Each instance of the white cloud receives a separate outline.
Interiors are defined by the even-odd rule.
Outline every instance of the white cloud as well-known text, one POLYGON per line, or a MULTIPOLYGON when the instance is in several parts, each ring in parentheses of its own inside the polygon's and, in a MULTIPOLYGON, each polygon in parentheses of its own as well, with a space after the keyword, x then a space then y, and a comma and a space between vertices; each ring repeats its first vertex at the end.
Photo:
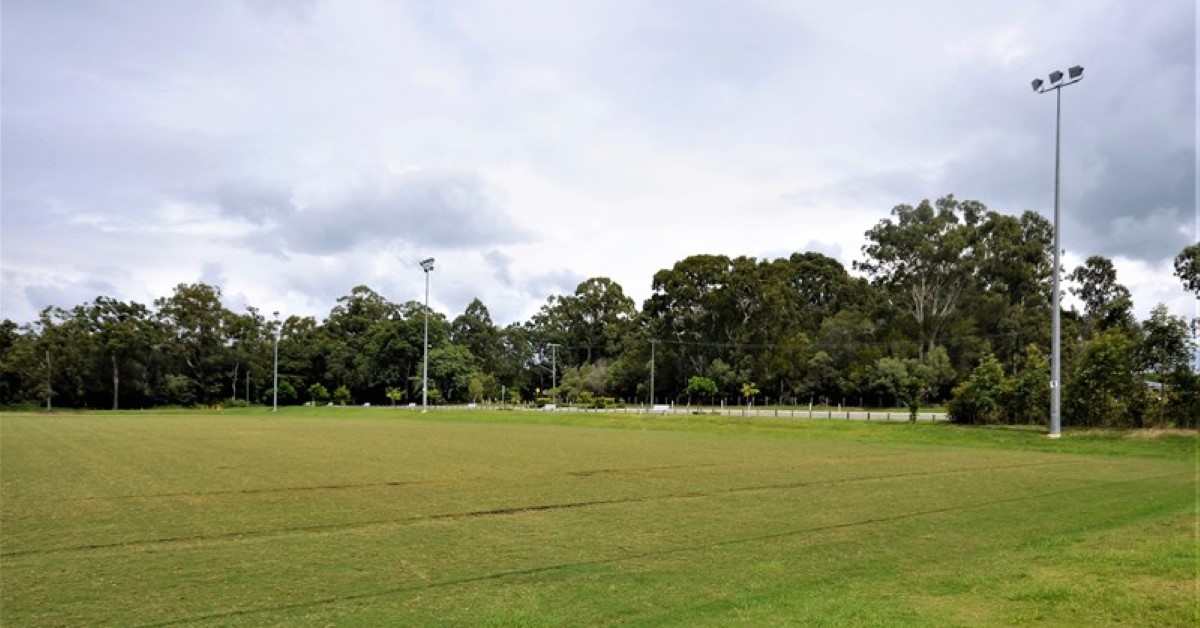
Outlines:
POLYGON ((546 2, 299 2, 219 0, 187 4, 128 1, 79 4, 25 3, 5 5, 2 211, 3 316, 28 319, 44 304, 104 286, 118 297, 148 301, 182 282, 220 276, 226 294, 270 310, 325 316, 338 296, 363 283, 396 301, 422 298, 423 277, 414 260, 438 257, 431 300, 452 315, 478 295, 501 323, 529 316, 551 294, 590 276, 610 276, 637 300, 647 297, 652 273, 696 252, 746 255, 814 249, 854 260, 867 230, 897 205, 953 193, 1003 211, 1050 211, 1053 164, 1053 102, 1029 93, 1028 80, 1060 65, 1086 64, 1087 80, 1064 95, 1064 234, 1067 251, 1115 256, 1140 310, 1184 298, 1164 264, 1186 238, 1195 202, 1195 5, 1185 0, 1169 0, 1136 7, 1120 0, 998 3, 892 2, 546 2))

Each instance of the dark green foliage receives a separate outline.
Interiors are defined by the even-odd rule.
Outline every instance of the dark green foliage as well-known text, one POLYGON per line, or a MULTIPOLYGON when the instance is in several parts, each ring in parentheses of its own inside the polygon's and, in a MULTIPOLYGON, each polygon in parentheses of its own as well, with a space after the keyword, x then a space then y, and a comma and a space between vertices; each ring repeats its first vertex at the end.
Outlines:
POLYGON ((1147 387, 1136 373, 1136 346, 1134 340, 1123 330, 1115 328, 1102 332, 1087 343, 1082 357, 1069 378, 1064 401, 1064 424, 1103 427, 1141 427, 1147 387))
POLYGON ((1195 243, 1184 248, 1175 259, 1174 263, 1175 273, 1187 290, 1195 294, 1200 299, 1200 243, 1195 243))
POLYGON ((329 395, 327 388, 318 382, 309 386, 307 390, 308 395, 313 405, 315 405, 328 399, 329 395))
MULTIPOLYGON (((220 287, 183 283, 151 307, 102 297, 71 309, 47 308, 31 323, 0 322, 0 404, 103 408, 196 405, 231 399, 270 401, 277 337, 280 403, 325 402, 331 388, 339 401, 379 404, 421 400, 425 322, 428 313, 430 399, 448 403, 551 396, 560 402, 614 400, 657 403, 732 404, 748 402, 905 407, 915 415, 922 405, 950 402, 956 420, 971 423, 1043 424, 1048 419, 1052 227, 1038 214, 1005 215, 972 201, 948 197, 897 207, 866 234, 865 258, 855 264, 868 278, 852 277, 838 260, 813 251, 766 259, 695 254, 653 274, 651 296, 639 308, 618 283, 602 276, 585 280, 569 294, 551 296, 531 320, 499 327, 478 298, 451 320, 417 302, 393 303, 364 284, 353 287, 324 318, 265 316, 253 306, 236 313, 224 307, 220 287), (758 392, 748 396, 742 386, 753 381, 758 392)), ((1065 425, 1196 425, 1196 395, 1187 322, 1159 307, 1140 325, 1111 261, 1095 255, 1069 275, 1084 310, 1062 312, 1065 425)), ((1176 272, 1188 290, 1195 290, 1198 247, 1192 246, 1176 258, 1176 272)))
POLYGON ((1116 327, 1131 329, 1135 326, 1132 314, 1132 302, 1130 293, 1126 287, 1117 282, 1116 271, 1110 259, 1099 256, 1090 256, 1084 264, 1068 274, 1067 279, 1076 283, 1070 290, 1084 302, 1085 321, 1099 332, 1116 327))
POLYGON ((969 424, 992 424, 1001 422, 1003 415, 1003 406, 1005 394, 1005 383, 1002 367, 994 357, 989 355, 984 358, 967 380, 955 388, 953 398, 948 407, 950 420, 956 423, 969 424))

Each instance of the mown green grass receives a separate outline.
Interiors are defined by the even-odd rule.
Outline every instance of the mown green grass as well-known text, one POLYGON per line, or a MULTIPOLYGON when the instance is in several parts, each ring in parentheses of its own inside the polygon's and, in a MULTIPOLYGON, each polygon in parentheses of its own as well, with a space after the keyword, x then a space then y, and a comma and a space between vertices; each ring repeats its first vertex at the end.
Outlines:
POLYGON ((1197 618, 1196 436, 1133 438, 1117 433, 1070 433, 1055 442, 1034 431, 828 421, 499 412, 435 412, 424 416, 400 409, 296 409, 276 414, 250 411, 0 416, 0 623, 7 625, 732 625, 1001 625, 1036 622, 1058 625, 1194 625, 1197 618))

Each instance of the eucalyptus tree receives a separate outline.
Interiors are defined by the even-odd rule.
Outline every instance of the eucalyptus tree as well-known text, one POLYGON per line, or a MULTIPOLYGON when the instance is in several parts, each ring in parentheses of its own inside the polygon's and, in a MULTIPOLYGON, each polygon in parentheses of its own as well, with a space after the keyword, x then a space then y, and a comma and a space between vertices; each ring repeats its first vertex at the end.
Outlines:
POLYGON ((17 394, 21 386, 19 373, 14 369, 14 365, 12 360, 14 347, 21 341, 22 337, 19 324, 5 317, 0 323, 0 404, 10 404, 16 402, 19 398, 17 394))
POLYGON ((609 278, 597 277, 584 280, 569 295, 552 295, 530 321, 530 328, 536 340, 544 345, 556 344, 561 346, 559 357, 563 366, 576 366, 613 358, 619 353, 621 340, 636 312, 635 302, 625 295, 621 286, 609 278))
POLYGON ((853 266, 864 272, 911 321, 917 340, 918 356, 922 359, 940 340, 943 332, 958 313, 961 297, 973 279, 977 228, 987 208, 977 201, 959 201, 950 194, 931 204, 927 199, 916 206, 898 205, 891 212, 893 218, 885 219, 865 233, 869 242, 861 248, 866 258, 853 266))
POLYGON ((1153 309, 1149 318, 1143 322, 1141 328, 1143 332, 1138 353, 1140 371, 1152 374, 1161 382, 1165 382, 1171 375, 1190 368, 1190 364, 1192 345, 1187 322, 1180 317, 1170 315, 1164 304, 1159 304, 1153 309))
POLYGON ((474 356, 482 372, 494 374, 497 370, 501 348, 500 343, 501 332, 493 322, 488 308, 476 297, 468 304, 463 313, 454 319, 450 325, 450 339, 453 344, 463 346, 474 356))
POLYGON ((226 367, 230 362, 229 335, 233 314, 221 303, 221 288, 202 283, 177 285, 171 296, 155 300, 158 320, 164 325, 168 340, 163 348, 172 362, 170 373, 187 378, 196 401, 205 402, 220 398, 221 380, 226 367))
POLYGON ((79 307, 72 310, 51 306, 43 309, 36 320, 21 326, 12 338, 13 343, 6 353, 5 367, 19 387, 14 396, 22 400, 44 402, 48 410, 56 406, 83 407, 87 405, 88 389, 92 379, 92 359, 96 352, 96 344, 88 329, 86 319, 80 316, 79 307))
POLYGON ((989 211, 978 227, 975 247, 974 282, 962 301, 964 324, 952 328, 952 337, 947 340, 960 365, 973 364, 987 354, 992 354, 1011 372, 1017 370, 1025 345, 1035 342, 1049 348, 1051 281, 1053 261, 1053 226, 1043 217, 1028 210, 1018 217, 989 211))
POLYGON ((1083 301, 1085 320, 1094 331, 1103 331, 1114 327, 1128 331, 1137 325, 1132 313, 1132 299, 1129 290, 1117 281, 1117 272, 1111 260, 1102 256, 1089 256, 1085 262, 1070 273, 1066 278, 1076 284, 1069 290, 1083 301))
POLYGON ((1196 295, 1200 300, 1200 243, 1193 243, 1182 250, 1177 256, 1174 261, 1175 274, 1181 281, 1186 289, 1196 295))
POLYGON ((361 394, 371 385, 373 361, 389 322, 397 313, 397 307, 368 286, 358 285, 351 289, 350 294, 338 298, 323 326, 326 335, 327 363, 323 379, 335 386, 345 386, 361 394))
POLYGON ((643 306, 645 321, 652 339, 660 341, 661 367, 657 368, 658 380, 677 390, 682 389, 687 379, 695 375, 706 375, 714 359, 730 360, 730 348, 739 340, 745 309, 739 314, 735 295, 729 288, 734 261, 723 255, 694 255, 678 262, 669 269, 660 270, 653 276, 652 293, 643 306))
POLYGON ((154 328, 149 310, 144 305, 134 302, 123 302, 109 297, 99 296, 88 306, 79 308, 79 314, 86 318, 88 329, 111 373, 111 409, 116 410, 120 407, 121 371, 130 372, 136 365, 141 379, 134 384, 144 393, 148 392, 149 384, 146 379, 146 367, 158 330, 154 328))
POLYGON ((511 323, 499 331, 497 360, 494 375, 498 384, 506 388, 506 392, 519 391, 523 399, 532 399, 535 388, 543 387, 533 364, 536 352, 529 328, 518 323, 511 323))

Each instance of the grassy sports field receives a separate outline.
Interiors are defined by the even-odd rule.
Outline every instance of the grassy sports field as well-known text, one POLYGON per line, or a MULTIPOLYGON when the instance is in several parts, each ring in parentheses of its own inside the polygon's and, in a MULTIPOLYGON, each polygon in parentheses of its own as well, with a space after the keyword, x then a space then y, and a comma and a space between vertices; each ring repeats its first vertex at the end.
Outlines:
POLYGON ((397 409, 310 409, 60 415, 0 415, 0 618, 2 625, 711 625, 998 625, 1039 622, 1049 625, 1195 625, 1197 618, 1197 436, 1069 433, 1054 443, 1033 431, 834 421, 459 412, 417 414, 397 409))

